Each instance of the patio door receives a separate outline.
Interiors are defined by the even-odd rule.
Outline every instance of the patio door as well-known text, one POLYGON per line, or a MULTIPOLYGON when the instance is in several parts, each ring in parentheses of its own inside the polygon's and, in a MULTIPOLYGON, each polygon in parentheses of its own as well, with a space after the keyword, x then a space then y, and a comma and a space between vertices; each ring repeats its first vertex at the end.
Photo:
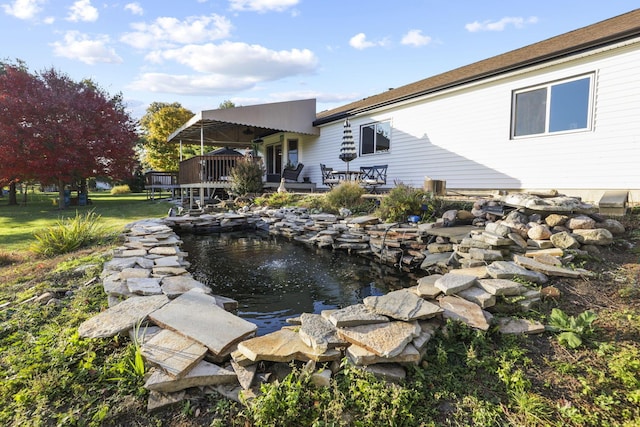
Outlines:
POLYGON ((274 144, 266 147, 266 155, 265 164, 268 182, 276 182, 280 180, 281 173, 283 165, 282 164, 282 144, 274 144))

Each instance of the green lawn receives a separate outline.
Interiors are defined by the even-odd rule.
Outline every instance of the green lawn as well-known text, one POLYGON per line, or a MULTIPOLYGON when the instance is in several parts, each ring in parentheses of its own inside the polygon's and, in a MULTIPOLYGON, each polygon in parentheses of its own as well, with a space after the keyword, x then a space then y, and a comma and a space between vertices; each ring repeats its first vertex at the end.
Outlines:
POLYGON ((150 201, 143 193, 115 195, 103 192, 90 193, 89 197, 92 203, 87 206, 72 206, 60 211, 56 205, 58 193, 49 193, 29 192, 26 205, 20 204, 22 195, 18 195, 19 206, 9 206, 7 196, 0 198, 0 250, 9 251, 25 251, 34 240, 33 233, 37 230, 52 225, 56 220, 75 216, 77 212, 82 214, 93 210, 97 214, 101 216, 102 222, 109 230, 118 230, 126 224, 136 220, 147 218, 155 218, 165 216, 171 206, 167 201, 150 201))

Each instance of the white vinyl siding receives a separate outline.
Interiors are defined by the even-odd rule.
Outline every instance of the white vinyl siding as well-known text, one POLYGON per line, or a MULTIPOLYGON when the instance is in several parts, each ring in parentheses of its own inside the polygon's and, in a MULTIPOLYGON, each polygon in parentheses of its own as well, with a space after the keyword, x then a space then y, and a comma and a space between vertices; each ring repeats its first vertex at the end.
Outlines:
MULTIPOLYGON (((640 85, 637 78, 640 61, 640 43, 630 43, 625 46, 607 50, 596 54, 477 84, 417 99, 410 103, 392 105, 378 110, 350 117, 356 142, 360 125, 387 120, 392 120, 392 149, 389 153, 361 156, 350 163, 350 169, 382 163, 388 165, 388 185, 398 182, 421 188, 426 177, 446 181, 447 189, 640 189, 640 85), (526 137, 515 141, 511 139, 512 96, 515 90, 535 87, 584 75, 592 76, 592 107, 588 132, 563 132, 526 137)), ((321 136, 304 150, 303 162, 315 168, 312 180, 320 182, 319 162, 335 168, 343 166, 338 158, 343 119, 321 127, 321 136)))

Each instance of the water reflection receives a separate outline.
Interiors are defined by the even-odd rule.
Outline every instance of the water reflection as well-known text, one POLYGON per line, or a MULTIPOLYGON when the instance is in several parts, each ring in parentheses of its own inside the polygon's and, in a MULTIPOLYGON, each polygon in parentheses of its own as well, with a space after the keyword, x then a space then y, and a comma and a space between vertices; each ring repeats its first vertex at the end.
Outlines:
POLYGON ((213 293, 233 298, 239 302, 238 315, 258 325, 258 334, 262 335, 279 329, 286 324, 286 319, 304 313, 319 313, 323 310, 343 307, 361 302, 364 297, 371 295, 381 295, 391 290, 415 285, 415 277, 398 272, 392 268, 358 256, 350 256, 346 252, 315 248, 259 232, 234 232, 230 233, 199 235, 187 234, 182 236, 184 250, 189 253, 188 259, 191 263, 190 271, 195 278, 211 287, 213 293))

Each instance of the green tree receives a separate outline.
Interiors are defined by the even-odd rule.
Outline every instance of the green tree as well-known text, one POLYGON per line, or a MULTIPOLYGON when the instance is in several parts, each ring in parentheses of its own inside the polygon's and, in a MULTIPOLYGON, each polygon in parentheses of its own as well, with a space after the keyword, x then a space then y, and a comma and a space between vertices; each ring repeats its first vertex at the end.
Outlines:
POLYGON ((221 103, 220 103, 218 108, 221 109, 225 109, 232 108, 236 107, 235 103, 234 103, 230 100, 226 100, 221 103))
POLYGON ((194 114, 179 103, 171 103, 153 102, 147 109, 147 111, 140 121, 140 125, 144 132, 144 137, 142 155, 142 161, 145 166, 155 170, 164 171, 177 171, 179 166, 180 154, 178 144, 167 142, 168 136, 190 119, 194 114))

